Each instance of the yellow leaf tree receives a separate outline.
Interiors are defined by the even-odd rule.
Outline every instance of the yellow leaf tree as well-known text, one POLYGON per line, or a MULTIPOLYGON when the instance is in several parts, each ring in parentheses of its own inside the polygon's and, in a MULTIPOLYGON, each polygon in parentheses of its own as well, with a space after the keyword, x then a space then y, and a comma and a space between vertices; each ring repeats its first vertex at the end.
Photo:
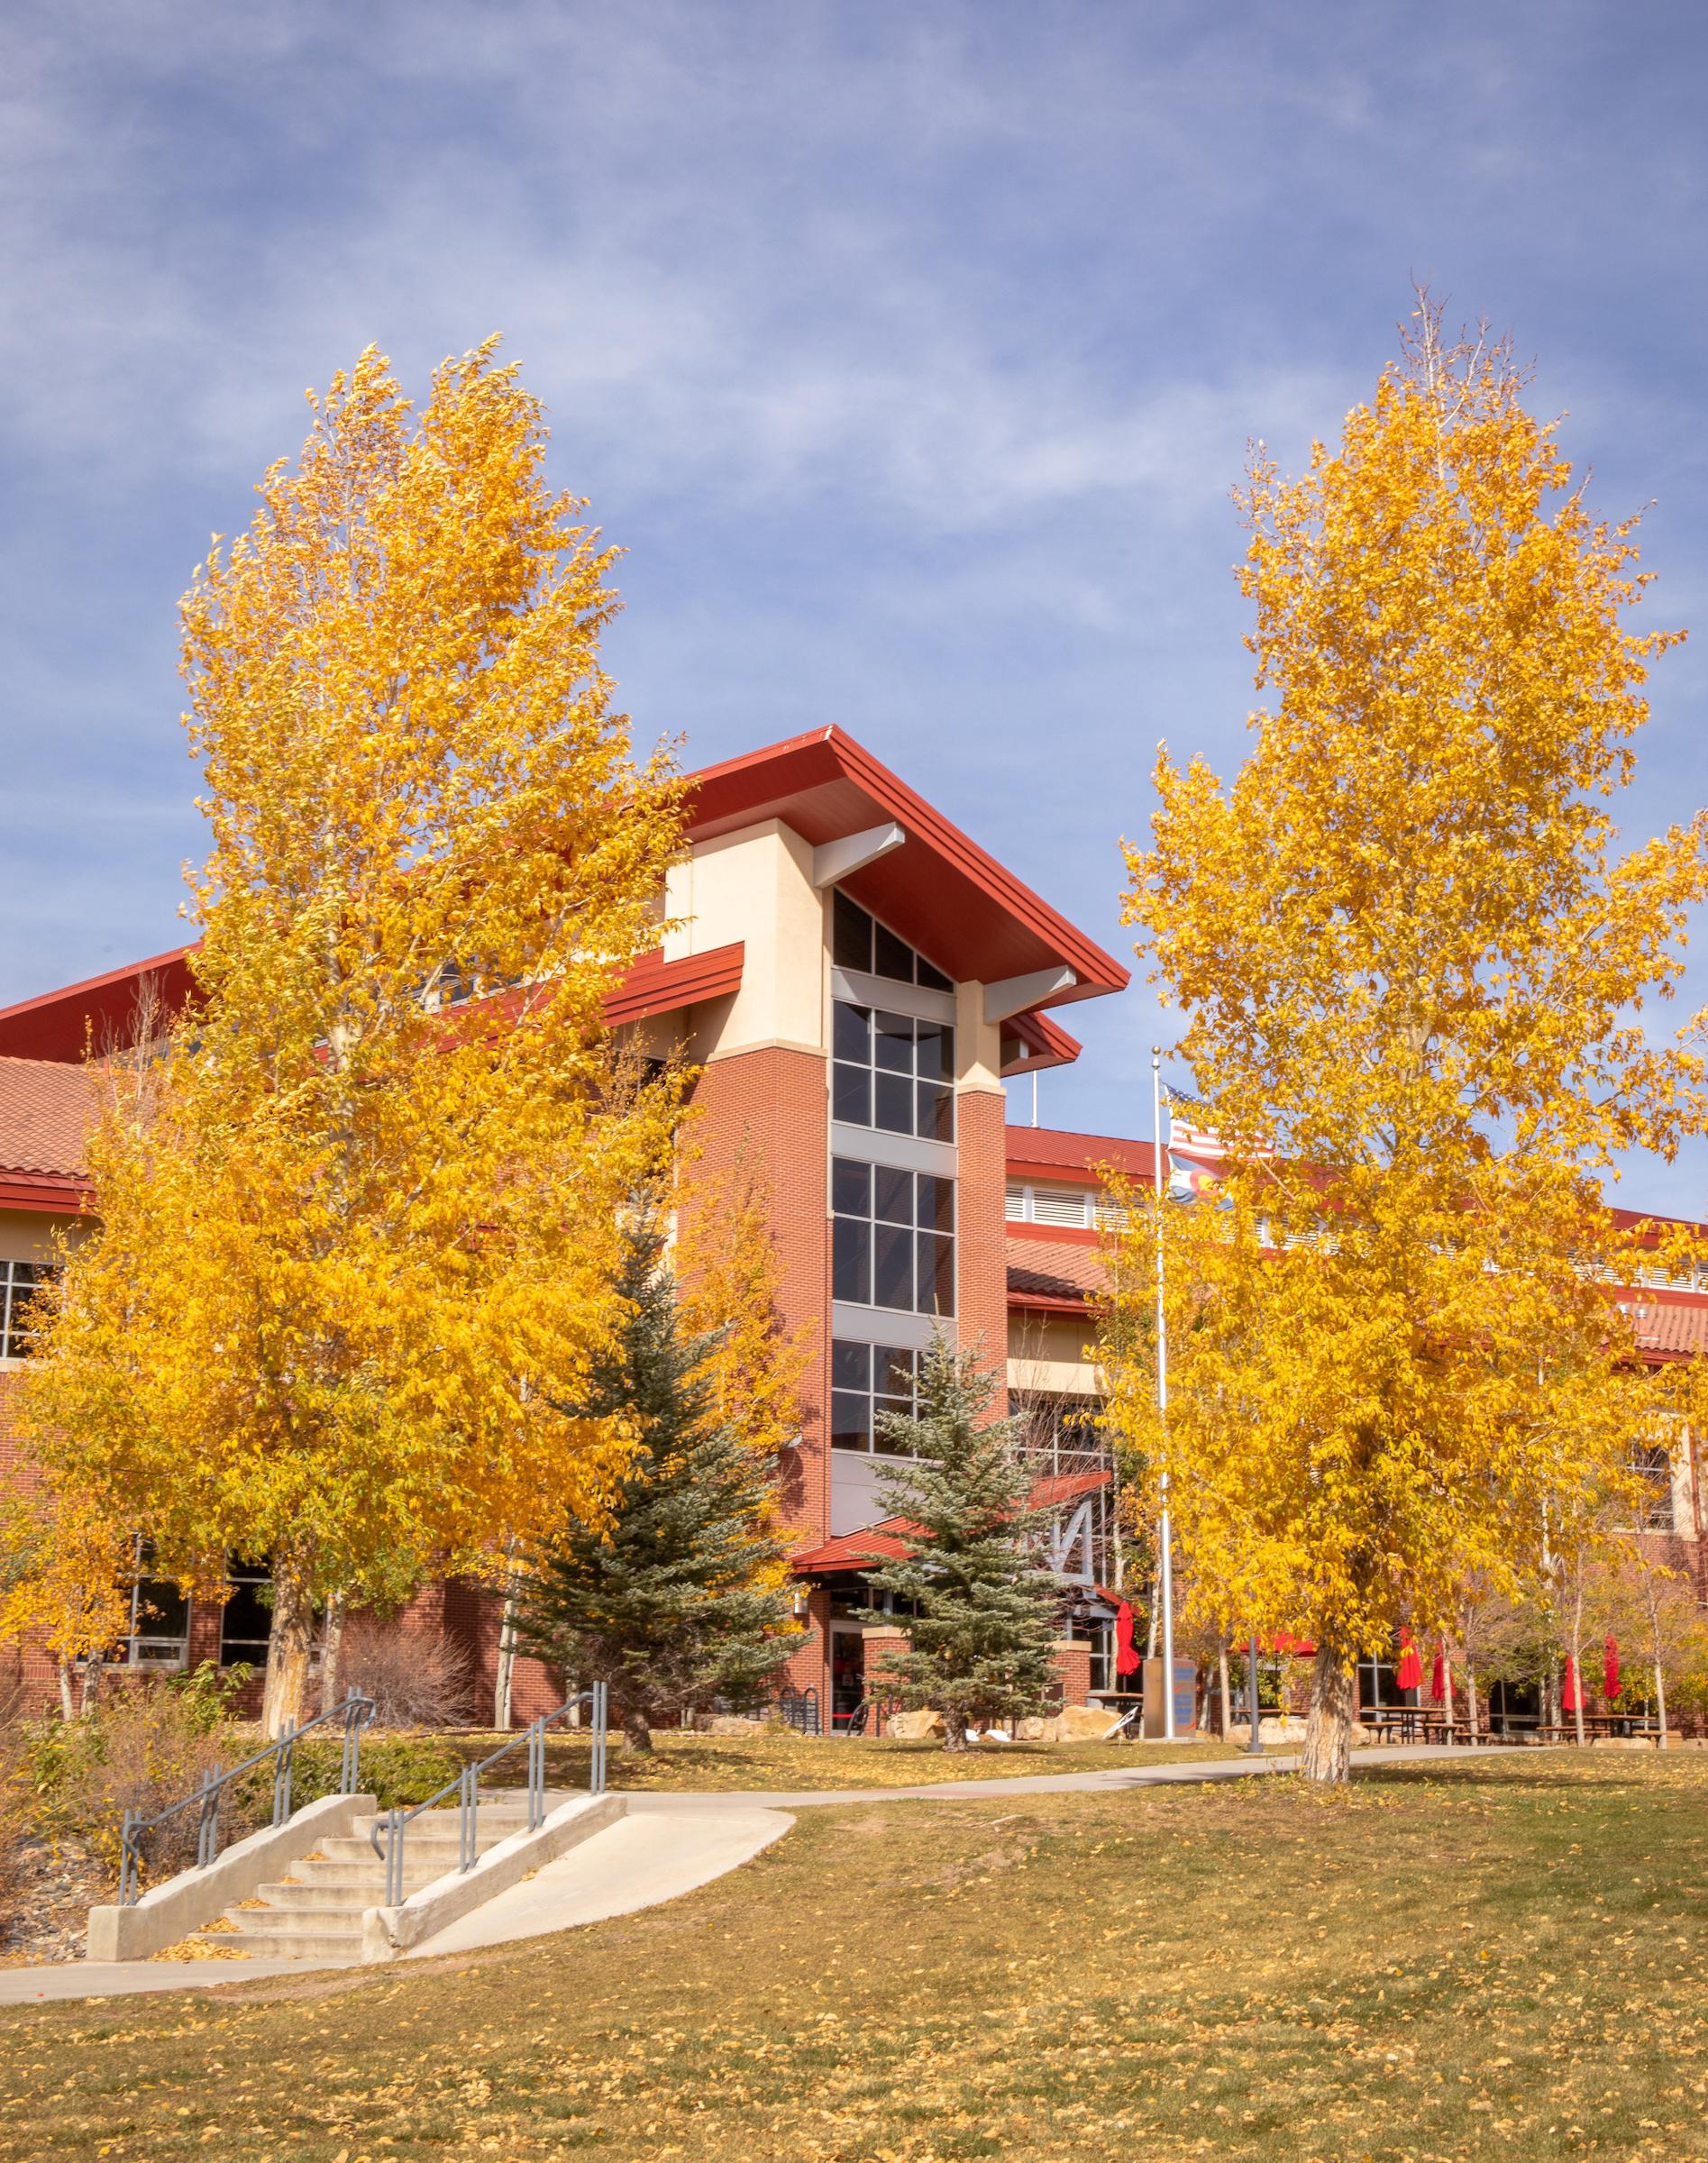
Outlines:
POLYGON ((801 1415, 799 1389, 812 1348, 801 1331, 790 1329, 781 1312, 781 1266, 772 1228, 771 1186, 761 1163, 744 1148, 719 1169, 695 1161, 686 1167, 676 1189, 680 1233, 674 1262, 686 1330, 713 1343, 705 1364, 716 1415, 762 1456, 773 1459, 799 1437, 801 1415))
POLYGON ((98 1684, 102 1657, 129 1629, 134 1541, 96 1509, 87 1495, 68 1493, 43 1481, 0 1499, 0 1645, 38 1637, 55 1663, 63 1718, 90 1710, 98 1684), (78 1664, 85 1669, 80 1700, 75 1685, 78 1664))
POLYGON ((187 905, 201 931, 190 1010, 117 1076, 89 1153, 102 1228, 69 1261, 27 1383, 25 1411, 37 1452, 118 1520, 146 1529, 166 1569, 189 1568, 226 1549, 271 1560, 273 1604, 264 1714, 270 1732, 302 1710, 315 1609, 328 1600, 397 1595, 438 1557, 493 1547, 565 1510, 595 1513, 629 1446, 613 1425, 542 1415, 541 1382, 562 1400, 622 1318, 613 1282, 621 1201, 667 1146, 674 1091, 620 1088, 601 1010, 614 974, 656 943, 662 875, 680 827, 675 779, 664 758, 637 763, 598 653, 614 607, 610 552, 545 480, 543 413, 489 344, 439 368, 418 412, 371 349, 320 398, 299 460, 270 468, 249 532, 210 555, 183 604, 183 665, 213 845, 187 905))
MULTIPOLYGON (((1399 360, 1295 480, 1258 453, 1243 501, 1250 537, 1239 581, 1255 606, 1257 682, 1275 697, 1233 782, 1159 755, 1152 846, 1128 848, 1127 917, 1186 1024, 1179 1048, 1232 1155, 1220 1206, 1164 1209, 1171 1392, 1165 1427, 1143 1390, 1117 1387, 1117 1422, 1171 1478, 1176 1527, 1201 1597, 1215 1591, 1229 1627, 1289 1629, 1317 1644, 1306 1764, 1313 1778, 1345 1777, 1356 1657, 1389 1647, 1398 1625, 1446 1626, 1466 1571, 1504 1585, 1539 1567, 1546 1515, 1585 1506, 1654 1415, 1622 1317, 1605 1293, 1640 1261, 1601 1200, 1596 1172, 1632 1145, 1668 1154, 1700 1113, 1701 1061, 1644 1033, 1639 1011, 1674 986, 1686 908, 1703 890, 1702 819, 1621 854, 1610 802, 1630 777, 1648 662, 1675 639, 1625 627, 1642 587, 1630 526, 1594 521, 1504 343, 1446 341, 1426 302, 1399 360)), ((1147 1207, 1127 1232, 1136 1282, 1157 1221, 1147 1207)))

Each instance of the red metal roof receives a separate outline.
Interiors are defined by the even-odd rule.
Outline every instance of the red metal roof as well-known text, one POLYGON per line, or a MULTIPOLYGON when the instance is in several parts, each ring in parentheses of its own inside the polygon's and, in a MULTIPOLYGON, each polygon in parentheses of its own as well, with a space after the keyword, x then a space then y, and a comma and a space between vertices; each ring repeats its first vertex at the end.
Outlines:
POLYGON ((1082 1043, 1042 1011, 1018 1014, 1003 1024, 1005 1041, 1011 1037, 1019 1041, 1020 1055, 1008 1058, 1000 1070, 1007 1078, 1074 1063, 1082 1050, 1082 1043))
POLYGON ((1093 1245, 1014 1237, 1011 1233, 1006 1242, 1008 1302, 1011 1308, 1040 1311, 1063 1310, 1083 1313, 1090 1301, 1108 1291, 1107 1273, 1099 1249, 1093 1245))
POLYGON ((1054 909, 844 731, 831 725, 702 771, 690 778, 690 831, 703 839, 778 817, 815 846, 894 820, 907 832, 906 843, 841 882, 847 892, 956 980, 989 982, 1065 965, 1075 971, 1077 984, 1048 999, 1052 1006, 1120 990, 1130 972, 1054 909))
POLYGON ((1103 1166, 1111 1166, 1133 1179, 1149 1184, 1155 1177, 1153 1144, 1146 1141, 1057 1129, 1009 1125, 1006 1129, 1008 1165, 1010 1177, 1047 1179, 1060 1184, 1098 1184, 1103 1166))
POLYGON ((1113 1475, 1107 1470, 1050 1474, 1036 1482, 1028 1498, 1028 1509, 1040 1510, 1056 1507, 1110 1485, 1113 1475))
MULTIPOLYGON (((908 839, 887 854, 842 882, 852 895, 953 977, 986 982, 1070 967, 1078 981, 1049 1001, 1056 1005, 1122 989, 1129 973, 846 735, 831 726, 688 776, 690 836, 703 839, 745 827, 774 817, 784 820, 815 846, 894 819, 908 839)), ((71 1063, 81 1059, 92 1031, 96 1050, 127 1040, 144 980, 152 977, 162 1005, 176 1009, 188 998, 192 948, 183 948, 57 990, 0 1010, 0 1053, 71 1063)), ((670 964, 643 961, 637 971, 649 972, 638 992, 630 980, 617 997, 640 1002, 612 1018, 638 1018, 735 989, 725 977, 716 989, 686 990, 695 972, 714 963, 714 954, 670 964)), ((1037 1054, 1026 1063, 1059 1063, 1078 1054, 1076 1040, 1035 1013, 1012 1018, 1004 1027, 1037 1054)))
MULTIPOLYGON (((0 1057, 23 1052, 27 1062, 80 1063, 89 1044, 97 1051, 125 1041, 147 980, 161 1005, 176 1011, 189 997, 191 946, 0 1010, 0 1057)), ((628 971, 607 1000, 607 1018, 614 1027, 731 993, 740 987, 745 946, 739 941, 700 954, 666 962, 661 954, 645 955, 628 971)), ((6 1145, 0 1136, 0 1156, 6 1145)))
POLYGON ((735 992, 741 985, 745 943, 738 941, 703 953, 667 961, 659 954, 645 956, 630 969, 617 990, 605 1001, 606 1020, 613 1027, 681 1008, 735 992))
POLYGON ((796 1574, 813 1575, 862 1569, 888 1561, 901 1559, 915 1551, 909 1535, 918 1538, 919 1529, 909 1520, 896 1516, 858 1531, 833 1538, 790 1558, 790 1569, 796 1574))

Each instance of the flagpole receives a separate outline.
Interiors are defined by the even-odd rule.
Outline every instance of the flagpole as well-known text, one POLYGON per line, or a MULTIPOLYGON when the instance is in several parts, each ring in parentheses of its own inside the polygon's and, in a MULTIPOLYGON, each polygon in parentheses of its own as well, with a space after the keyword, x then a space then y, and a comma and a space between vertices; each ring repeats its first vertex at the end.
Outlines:
POLYGON ((1156 1336, 1157 1407, 1164 1454, 1159 1480, 1160 1518, 1159 1587, 1162 1609, 1162 1652, 1165 1675, 1165 1740, 1176 1740, 1174 1695, 1171 1528, 1166 1442, 1167 1387, 1163 1209, 1165 1192, 1159 1047, 1152 1047, 1155 1222, 1156 1336))

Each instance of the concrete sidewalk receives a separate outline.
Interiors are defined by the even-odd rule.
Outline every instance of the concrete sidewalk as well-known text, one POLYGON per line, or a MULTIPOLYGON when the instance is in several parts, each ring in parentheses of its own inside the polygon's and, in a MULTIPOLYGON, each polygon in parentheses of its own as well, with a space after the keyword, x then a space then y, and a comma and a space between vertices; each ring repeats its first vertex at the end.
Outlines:
POLYGON ((406 1958, 425 1958, 552 1933, 648 1908, 675 1899, 738 1867, 790 1830, 794 1820, 783 1811, 703 1795, 685 1799, 703 1807, 683 1811, 635 1812, 631 1796, 629 1815, 410 1950, 406 1958))
MULTIPOLYGON (((1296 1771, 1300 1758, 1285 1756, 1112 1768, 1063 1775, 1002 1776, 911 1785, 808 1791, 708 1791, 626 1794, 627 1814, 617 1822, 410 1951, 405 1958, 426 1958, 547 1934, 636 1912, 672 1900, 738 1867, 789 1830, 799 1809, 917 1801, 952 1802, 1059 1793, 1118 1792, 1156 1785, 1188 1784, 1296 1771)), ((0 1969, 0 2005, 218 1986, 317 1971, 313 1962, 274 1959, 78 1963, 0 1969)), ((1463 1762, 1493 1753, 1441 1745, 1377 1747, 1357 1752, 1353 1766, 1447 1759, 1463 1762)), ((381 1976, 396 1969, 386 1964, 366 1972, 381 1976)))
MULTIPOLYGON (((916 1785, 825 1790, 629 1793, 630 1814, 722 1806, 792 1811, 805 1808, 902 1801, 989 1800, 1011 1795, 1116 1792, 1162 1784, 1193 1784, 1298 1771, 1302 1761, 1296 1753, 1234 1759, 1115 1767, 1080 1774, 999 1776, 987 1779, 957 1779, 916 1785)), ((1355 1752, 1353 1772, 1370 1765, 1446 1759, 1461 1762, 1504 1753, 1500 1746, 1468 1748, 1446 1745, 1375 1746, 1355 1752)))

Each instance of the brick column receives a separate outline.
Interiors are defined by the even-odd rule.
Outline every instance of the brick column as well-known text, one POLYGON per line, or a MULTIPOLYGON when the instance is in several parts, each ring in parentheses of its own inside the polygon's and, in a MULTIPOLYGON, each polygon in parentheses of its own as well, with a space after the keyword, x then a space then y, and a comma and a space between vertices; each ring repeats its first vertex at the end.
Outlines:
POLYGON ((992 1408, 999 1416, 1006 1410, 1008 1321, 1005 1243, 1006 1148, 1006 1100, 1000 1092, 967 1089, 956 1098, 959 1162, 957 1242, 959 1268, 958 1337, 962 1349, 977 1349, 999 1390, 992 1408))

